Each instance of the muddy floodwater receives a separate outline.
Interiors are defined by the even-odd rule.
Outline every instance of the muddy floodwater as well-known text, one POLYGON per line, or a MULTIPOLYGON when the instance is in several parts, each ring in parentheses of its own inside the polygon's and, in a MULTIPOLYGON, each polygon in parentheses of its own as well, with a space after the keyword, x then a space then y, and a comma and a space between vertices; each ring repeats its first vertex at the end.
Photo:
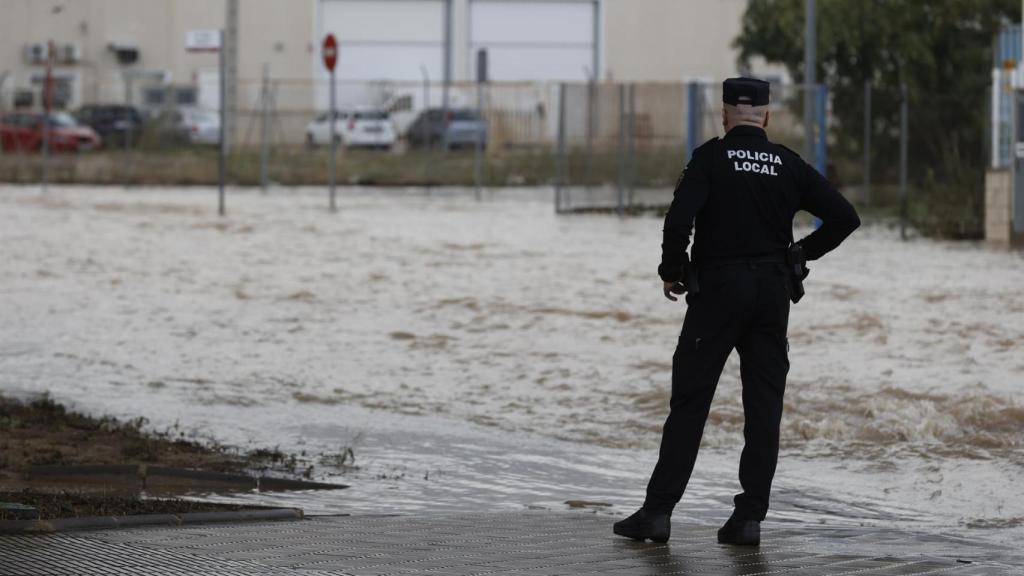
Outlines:
MULTIPOLYGON (((146 418, 158 429, 174 425, 239 446, 275 446, 301 456, 316 478, 353 485, 344 492, 230 497, 293 504, 321 513, 588 507, 613 516, 637 507, 654 460, 669 397, 670 360, 686 306, 664 300, 656 273, 662 224, 656 217, 555 216, 548 191, 514 190, 486 193, 479 203, 466 190, 342 190, 338 214, 328 214, 321 190, 230 191, 227 218, 217 218, 213 189, 28 188, 0 186, 0 393, 25 394, 49 391, 57 400, 99 413, 146 418)), ((812 264, 806 298, 791 311, 791 360, 772 519, 899 526, 1008 543, 1024 538, 1024 266, 1024 255, 964 242, 900 241, 896 232, 868 224, 825 260, 812 264)), ((677 512, 717 520, 729 515, 742 436, 739 365, 734 354, 721 378, 694 480, 677 512)))

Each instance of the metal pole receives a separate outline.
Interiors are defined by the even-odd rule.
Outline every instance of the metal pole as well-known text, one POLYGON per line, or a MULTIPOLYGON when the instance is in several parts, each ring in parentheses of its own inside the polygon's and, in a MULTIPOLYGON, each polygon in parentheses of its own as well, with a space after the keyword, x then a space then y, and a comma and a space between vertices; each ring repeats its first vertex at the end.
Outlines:
POLYGON ((1024 234, 1024 186, 1021 182, 1022 178, 1021 165, 1024 161, 1017 151, 1024 136, 1024 127, 1022 123, 1024 117, 1021 113, 1024 102, 1024 91, 1014 87, 1010 95, 1010 119, 1011 123, 1009 132, 1010 142, 1010 148, 1009 163, 1011 171, 1011 205, 1012 209, 1011 222, 1011 231, 1015 234, 1024 234))
POLYGON ((225 105, 226 109, 222 121, 224 128, 225 151, 230 152, 235 143, 235 137, 237 133, 238 71, 239 5, 239 0, 226 0, 225 27, 222 37, 221 49, 224 53, 223 73, 226 77, 225 88, 225 105))
POLYGON ((267 192, 269 183, 268 173, 269 151, 269 101, 270 97, 269 90, 269 65, 265 62, 262 67, 261 100, 261 134, 260 175, 261 189, 263 193, 267 192))
MULTIPOLYGON (((478 133, 474 139, 474 172, 475 194, 476 200, 480 201, 482 194, 481 190, 482 184, 482 160, 483 136, 478 133)), ((478 80, 477 85, 477 114, 482 121, 484 117, 483 108, 483 83, 478 80)))
POLYGON ((997 170, 1001 164, 1001 110, 1000 108, 1002 89, 1001 69, 995 67, 992 72, 992 77, 991 100, 990 105, 991 141, 990 145, 991 149, 990 167, 997 170))
POLYGON ((602 39, 601 34, 601 23, 600 18, 601 0, 594 0, 593 7, 593 28, 592 32, 593 36, 592 71, 591 77, 595 82, 599 80, 600 76, 600 48, 602 39))
POLYGON ((52 72, 55 49, 54 41, 50 40, 47 45, 47 60, 46 73, 44 83, 44 114, 42 120, 42 192, 48 192, 49 176, 50 144, 50 117, 52 106, 52 72))
MULTIPOLYGON (((485 48, 477 52, 476 72, 477 88, 476 92, 477 104, 477 114, 481 122, 485 122, 484 107, 484 85, 487 81, 488 54, 485 48)), ((474 138, 474 170, 475 196, 478 201, 482 198, 483 160, 483 152, 485 135, 478 132, 474 138)))
POLYGON ((900 229, 901 239, 907 240, 908 210, 908 191, 907 187, 908 171, 908 96, 905 82, 901 87, 900 126, 900 166, 899 170, 900 190, 900 229))
POLYGON ((421 64, 420 68, 423 79, 423 95, 421 131, 422 144, 424 152, 423 173, 422 177, 425 184, 429 186, 430 156, 431 156, 430 129, 429 115, 430 111, 430 84, 428 72, 425 66, 421 64))
POLYGON ((225 49, 224 45, 225 35, 223 28, 220 32, 218 55, 218 67, 220 88, 219 93, 219 118, 220 122, 219 129, 218 178, 218 214, 222 216, 226 215, 225 196, 226 162, 227 143, 225 122, 226 118, 226 90, 227 80, 225 72, 225 49))
POLYGON ((619 128, 617 153, 618 157, 617 207, 617 212, 621 217, 623 214, 624 192, 626 184, 626 141, 627 123, 626 114, 627 87, 624 83, 619 86, 619 128))
MULTIPOLYGON (((132 76, 126 71, 126 104, 129 108, 132 106, 133 98, 133 87, 132 76)), ((130 143, 132 136, 132 123, 130 118, 125 118, 126 124, 125 136, 123 146, 126 153, 130 148, 130 143)), ((130 114, 127 110, 125 114, 130 114)))
POLYGON ((1024 234, 1024 185, 1020 182, 1021 174, 1018 166, 1023 160, 1017 155, 1017 149, 1024 135, 1024 129, 1021 125, 1022 120, 1021 109, 1024 104, 1024 92, 1016 88, 1011 92, 1011 110, 1012 126, 1010 135, 1012 139, 1011 146, 1011 161, 1012 201, 1011 205, 1013 209, 1012 222, 1012 230, 1014 234, 1024 234))
POLYGON ((864 200, 867 205, 871 205, 871 151, 872 129, 872 112, 871 108, 872 90, 872 85, 870 79, 864 82, 864 124, 863 147, 863 178, 864 200))
POLYGON ((336 91, 335 72, 332 67, 329 74, 330 82, 329 125, 330 147, 329 170, 329 207, 331 212, 336 212, 336 166, 337 144, 338 138, 336 132, 336 91))
POLYGON ((813 158, 815 137, 814 138, 815 98, 814 89, 816 81, 816 0, 805 0, 805 35, 804 58, 804 79, 805 89, 804 112, 805 142, 804 150, 807 158, 813 158))
POLYGON ((445 0, 444 7, 444 17, 443 28, 444 32, 443 59, 442 111, 443 113, 441 125, 442 129, 441 142, 444 150, 448 151, 448 137, 447 130, 449 119, 450 96, 449 91, 452 78, 451 62, 452 56, 452 0, 445 0))
POLYGON ((559 86, 558 113, 558 134, 556 160, 556 182, 555 207, 556 213, 561 212, 563 204, 562 199, 567 178, 566 175, 566 104, 566 84, 562 82, 559 86))
POLYGON ((591 186, 593 166, 593 142, 595 134, 595 114, 596 92, 596 80, 593 73, 589 77, 587 88, 587 109, 585 154, 586 152, 585 176, 585 187, 589 190, 591 186))
MULTIPOLYGON (((635 100, 635 84, 630 84, 628 88, 628 131, 627 148, 628 170, 628 197, 625 203, 627 205, 632 206, 634 193, 636 169, 635 117, 636 119, 635 100)), ((624 212, 620 207, 620 215, 624 212)))
POLYGON ((827 175, 827 112, 828 88, 823 84, 816 86, 816 119, 817 137, 815 140, 815 156, 816 166, 819 172, 823 175, 827 175))
POLYGON ((687 86, 687 159, 692 158, 693 152, 699 144, 699 140, 701 136, 700 91, 700 84, 695 81, 690 81, 687 86))

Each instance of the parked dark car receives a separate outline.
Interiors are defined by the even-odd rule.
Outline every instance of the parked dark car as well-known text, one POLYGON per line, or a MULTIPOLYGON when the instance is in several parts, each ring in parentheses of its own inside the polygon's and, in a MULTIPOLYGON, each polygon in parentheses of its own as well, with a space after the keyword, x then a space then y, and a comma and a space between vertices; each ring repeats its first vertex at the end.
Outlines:
MULTIPOLYGON (((0 145, 4 152, 36 152, 43 149, 43 113, 15 112, 0 116, 0 145)), ((80 152, 97 148, 102 144, 102 140, 92 128, 80 124, 70 114, 63 112, 54 112, 49 115, 49 149, 53 152, 80 152)))
POLYGON ((421 113, 410 125, 406 133, 406 138, 410 147, 439 146, 446 144, 448 148, 473 148, 479 140, 486 149, 488 130, 487 123, 475 109, 450 109, 446 117, 443 109, 428 109, 421 113))
POLYGON ((123 146, 127 143, 132 146, 137 145, 142 135, 143 127, 142 117, 138 110, 132 106, 117 104, 95 104, 82 106, 75 115, 81 123, 88 125, 96 131, 109 146, 123 146))

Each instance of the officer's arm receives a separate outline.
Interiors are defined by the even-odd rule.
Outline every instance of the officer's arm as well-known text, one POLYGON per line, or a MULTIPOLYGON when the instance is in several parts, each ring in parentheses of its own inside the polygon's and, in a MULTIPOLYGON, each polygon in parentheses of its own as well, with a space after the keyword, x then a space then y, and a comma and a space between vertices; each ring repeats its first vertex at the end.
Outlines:
POLYGON ((663 229, 662 260, 657 271, 664 282, 674 282, 682 279, 684 264, 695 217, 707 200, 710 186, 710 159, 706 151, 698 149, 694 154, 679 180, 675 189, 672 203, 666 215, 663 229))
POLYGON ((798 242, 803 246, 805 255, 808 260, 815 260, 834 249, 860 225, 860 219, 855 209, 831 184, 828 180, 812 167, 804 162, 804 180, 801 192, 800 208, 809 212, 821 220, 823 225, 798 242))

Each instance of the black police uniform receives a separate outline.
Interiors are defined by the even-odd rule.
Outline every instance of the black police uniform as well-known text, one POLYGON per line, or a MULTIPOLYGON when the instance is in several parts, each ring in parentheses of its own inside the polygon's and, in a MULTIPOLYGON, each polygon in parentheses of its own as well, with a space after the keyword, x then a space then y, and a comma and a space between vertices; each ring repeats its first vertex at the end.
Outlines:
MULTIPOLYGON (((688 308, 673 360, 670 413, 664 427, 659 459, 649 483, 643 511, 670 512, 683 494, 692 471, 716 386, 727 358, 734 348, 740 354, 745 445, 740 460, 739 476, 743 492, 735 497, 734 519, 762 521, 768 509, 770 488, 776 467, 785 382, 789 367, 787 328, 792 285, 784 262, 786 250, 793 243, 792 222, 798 210, 805 210, 823 220, 821 226, 800 241, 808 260, 815 260, 839 245, 861 223, 854 209, 824 177, 792 151, 769 141, 761 128, 741 125, 697 148, 678 183, 664 224, 663 257, 658 273, 665 282, 686 281, 684 267, 691 229, 697 221, 691 260, 699 281, 699 293, 686 295, 688 308)), ((730 79, 724 84, 724 103, 762 105, 768 104, 768 84, 750 79, 730 79)))

